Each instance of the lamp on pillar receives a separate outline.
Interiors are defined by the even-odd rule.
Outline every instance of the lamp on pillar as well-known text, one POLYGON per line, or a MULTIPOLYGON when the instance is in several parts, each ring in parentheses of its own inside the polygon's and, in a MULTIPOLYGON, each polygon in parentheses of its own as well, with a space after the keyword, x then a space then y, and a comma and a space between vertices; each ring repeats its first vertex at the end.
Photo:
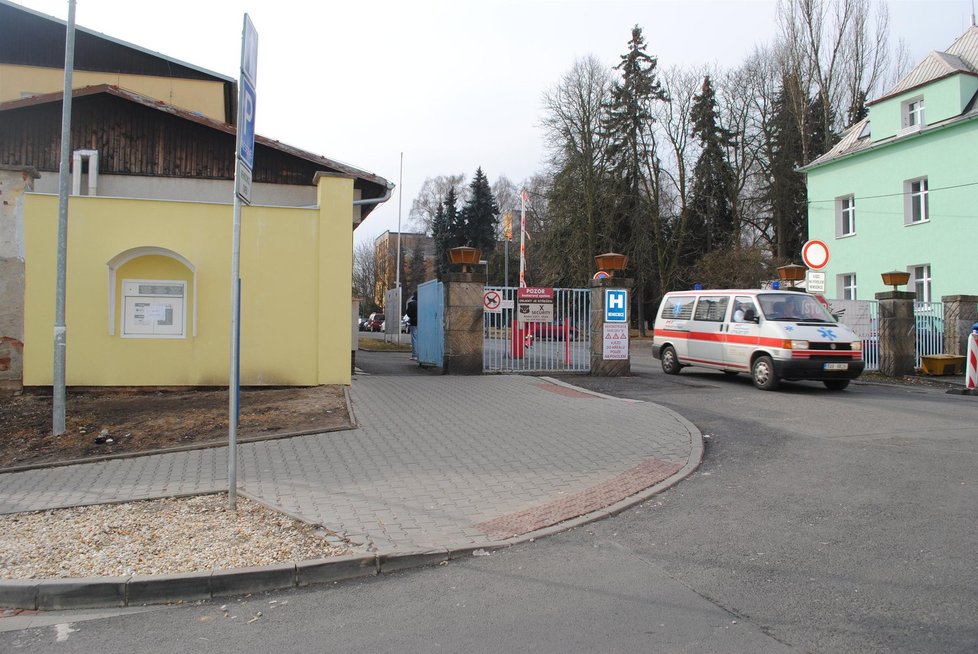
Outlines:
POLYGON ((885 272, 881 274, 884 284, 892 287, 893 291, 897 291, 899 286, 906 285, 909 281, 910 273, 903 271, 895 271, 885 272))
POLYGON ((788 282, 793 289, 796 283, 804 279, 806 274, 807 269, 803 266, 796 264, 790 264, 776 268, 781 282, 788 282))
POLYGON ((595 256, 596 265, 598 270, 608 271, 609 275, 614 276, 616 272, 621 272, 628 266, 628 259, 627 255, 611 252, 595 256))
POLYGON ((481 250, 477 248, 462 246, 448 249, 448 256, 450 264, 461 266, 461 271, 464 273, 470 272, 469 266, 480 264, 481 254, 481 250))

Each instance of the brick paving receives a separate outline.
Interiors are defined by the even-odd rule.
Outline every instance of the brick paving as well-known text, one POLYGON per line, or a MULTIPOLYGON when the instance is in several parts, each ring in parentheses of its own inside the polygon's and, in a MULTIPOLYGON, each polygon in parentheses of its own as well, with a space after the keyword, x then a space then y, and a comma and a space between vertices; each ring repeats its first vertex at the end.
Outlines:
MULTIPOLYGON (((350 391, 359 429, 238 445, 238 485, 242 493, 379 550, 477 546, 551 525, 609 506, 699 462, 700 434, 676 414, 654 404, 603 397, 538 378, 514 376, 453 377, 357 375, 350 391)), ((220 491, 227 488, 227 448, 215 448, 13 473, 0 474, 0 513, 220 491)))

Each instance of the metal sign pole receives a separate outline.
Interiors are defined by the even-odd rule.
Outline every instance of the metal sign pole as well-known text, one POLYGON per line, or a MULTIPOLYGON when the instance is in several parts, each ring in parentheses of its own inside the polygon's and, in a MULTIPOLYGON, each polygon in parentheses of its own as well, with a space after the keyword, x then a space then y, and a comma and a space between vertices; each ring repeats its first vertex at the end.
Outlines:
POLYGON ((240 408, 240 237, 242 201, 250 203, 254 150, 254 126, 256 95, 255 91, 258 35, 246 12, 243 23, 241 61, 241 73, 239 81, 238 108, 236 131, 236 165, 234 182, 231 271, 231 308, 228 443, 228 482, 229 510, 236 510, 237 456, 237 436, 240 408))
POLYGON ((52 434, 56 436, 64 434, 66 430, 66 324, 65 320, 67 235, 69 166, 71 140, 70 135, 75 28, 75 0, 69 0, 69 10, 66 34, 64 84, 61 135, 61 148, 59 170, 59 212, 57 238, 56 271, 56 299, 54 333, 53 412, 52 434))

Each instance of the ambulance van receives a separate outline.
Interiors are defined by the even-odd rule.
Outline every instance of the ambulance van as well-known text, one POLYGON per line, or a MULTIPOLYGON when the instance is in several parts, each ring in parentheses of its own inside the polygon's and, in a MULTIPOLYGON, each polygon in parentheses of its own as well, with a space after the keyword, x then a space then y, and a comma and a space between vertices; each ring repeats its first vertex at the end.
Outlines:
POLYGON ((805 292, 777 290, 702 290, 670 292, 663 299, 655 318, 652 352, 666 374, 678 374, 684 366, 698 366, 716 369, 728 374, 749 373, 756 387, 762 390, 776 390, 782 380, 821 380, 829 390, 842 390, 864 370, 861 338, 835 319, 815 297, 805 292))

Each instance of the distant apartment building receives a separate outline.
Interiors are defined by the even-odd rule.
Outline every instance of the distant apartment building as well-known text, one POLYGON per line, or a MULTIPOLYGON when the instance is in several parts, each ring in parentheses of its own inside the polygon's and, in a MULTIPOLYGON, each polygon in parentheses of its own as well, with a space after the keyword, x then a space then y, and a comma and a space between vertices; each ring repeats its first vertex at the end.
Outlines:
POLYGON ((431 237, 423 233, 398 232, 386 231, 375 239, 375 258, 377 274, 374 302, 379 306, 383 306, 385 291, 396 287, 397 277, 398 236, 400 240, 401 272, 400 279, 402 288, 406 290, 405 301, 419 284, 435 277, 434 266, 435 245, 431 237))

